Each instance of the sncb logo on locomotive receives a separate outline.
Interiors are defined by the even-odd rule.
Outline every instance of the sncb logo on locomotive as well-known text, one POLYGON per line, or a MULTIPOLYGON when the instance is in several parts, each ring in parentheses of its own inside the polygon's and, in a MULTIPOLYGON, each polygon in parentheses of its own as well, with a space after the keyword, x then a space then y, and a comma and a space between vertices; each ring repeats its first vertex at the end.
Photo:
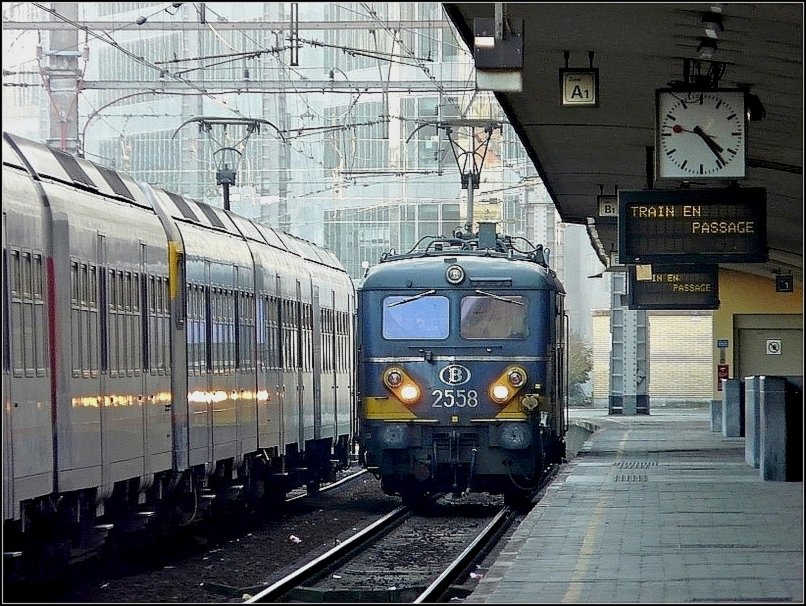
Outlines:
POLYGON ((457 386, 466 384, 471 380, 471 373, 469 369, 459 364, 452 364, 442 369, 439 374, 440 380, 447 385, 457 386))
MULTIPOLYGON (((478 392, 474 389, 434 389, 431 394, 434 397, 431 406, 437 408, 451 408, 455 407, 459 408, 468 407, 473 408, 479 405, 478 392)), ((442 369, 439 374, 439 379, 445 384, 454 387, 463 385, 469 382, 471 378, 471 373, 469 369, 459 364, 451 364, 442 369)))

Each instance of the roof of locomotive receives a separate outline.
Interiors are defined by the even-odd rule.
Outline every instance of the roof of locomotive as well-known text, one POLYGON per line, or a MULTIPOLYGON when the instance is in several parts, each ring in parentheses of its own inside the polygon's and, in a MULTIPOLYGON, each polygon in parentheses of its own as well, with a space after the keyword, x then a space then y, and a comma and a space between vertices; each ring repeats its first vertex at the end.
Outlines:
POLYGON ((510 238, 497 236, 494 240, 488 240, 489 247, 478 248, 479 239, 463 240, 459 238, 433 237, 422 246, 402 254, 385 254, 377 265, 369 269, 358 285, 358 290, 373 289, 465 289, 481 289, 505 286, 509 288, 565 291, 556 274, 546 263, 542 246, 533 247, 529 251, 515 248, 510 238), (446 276, 446 269, 453 265, 459 265, 464 269, 465 279, 457 285, 449 283, 446 276))

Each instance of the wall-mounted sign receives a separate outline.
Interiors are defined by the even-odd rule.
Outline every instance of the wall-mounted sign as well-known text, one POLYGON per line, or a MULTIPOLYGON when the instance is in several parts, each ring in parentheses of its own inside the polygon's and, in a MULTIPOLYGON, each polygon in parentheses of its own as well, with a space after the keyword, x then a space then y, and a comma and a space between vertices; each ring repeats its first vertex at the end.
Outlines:
POLYGON ((560 77, 561 106, 566 107, 599 107, 599 77, 598 68, 561 68, 559 71, 560 77))
POLYGON ((666 310, 719 309, 718 289, 718 265, 679 265, 675 266, 661 265, 652 265, 648 276, 641 276, 635 266, 628 266, 628 309, 666 310))
POLYGON ((717 383, 718 391, 723 391, 722 383, 722 379, 729 379, 729 366, 726 364, 719 364, 717 367, 717 383))
POLYGON ((732 188, 697 190, 683 189, 663 190, 619 191, 619 258, 621 263, 665 263, 680 264, 763 262, 767 260, 766 188, 732 188))
POLYGON ((793 292, 794 280, 792 275, 787 274, 785 275, 777 275, 775 278, 775 284, 776 292, 793 292))
POLYGON ((600 217, 618 217, 618 195, 597 195, 598 215, 600 217))

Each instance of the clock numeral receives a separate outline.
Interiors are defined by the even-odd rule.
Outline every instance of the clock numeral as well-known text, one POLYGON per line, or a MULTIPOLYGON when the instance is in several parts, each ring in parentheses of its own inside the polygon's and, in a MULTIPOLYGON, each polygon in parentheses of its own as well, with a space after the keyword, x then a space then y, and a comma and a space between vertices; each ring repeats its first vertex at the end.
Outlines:
POLYGON ((719 109, 722 104, 722 100, 718 100, 718 101, 715 107, 717 109, 719 109))
POLYGON ((666 116, 667 119, 674 121, 676 121, 676 118, 670 113, 669 112, 666 116))
POLYGON ((687 164, 687 160, 684 160, 680 167, 681 169, 685 169, 685 168, 687 164))
POLYGON ((735 113, 733 113, 726 118, 726 119, 730 121, 731 120, 737 117, 735 113))
POLYGON ((674 149, 668 150, 666 153, 667 156, 670 156, 676 152, 676 148, 674 149))
POLYGON ((720 168, 724 167, 726 165, 725 162, 718 158, 716 162, 717 163, 717 167, 720 168))
POLYGON ((701 163, 699 166, 699 173, 702 174, 703 174, 703 166, 701 163))

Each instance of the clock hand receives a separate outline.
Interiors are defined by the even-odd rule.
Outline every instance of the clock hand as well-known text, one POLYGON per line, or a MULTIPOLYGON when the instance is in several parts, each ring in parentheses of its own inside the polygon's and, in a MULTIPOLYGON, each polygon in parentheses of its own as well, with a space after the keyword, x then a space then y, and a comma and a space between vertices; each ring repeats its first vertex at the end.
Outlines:
POLYGON ((694 126, 693 132, 702 138, 706 144, 712 151, 716 156, 720 163, 724 166, 725 162, 721 155, 721 152, 724 151, 722 147, 717 144, 713 139, 702 130, 700 126, 694 126))
POLYGON ((715 141, 698 126, 695 126, 693 130, 694 133, 698 134, 715 153, 718 153, 724 151, 722 147, 718 145, 715 141))

